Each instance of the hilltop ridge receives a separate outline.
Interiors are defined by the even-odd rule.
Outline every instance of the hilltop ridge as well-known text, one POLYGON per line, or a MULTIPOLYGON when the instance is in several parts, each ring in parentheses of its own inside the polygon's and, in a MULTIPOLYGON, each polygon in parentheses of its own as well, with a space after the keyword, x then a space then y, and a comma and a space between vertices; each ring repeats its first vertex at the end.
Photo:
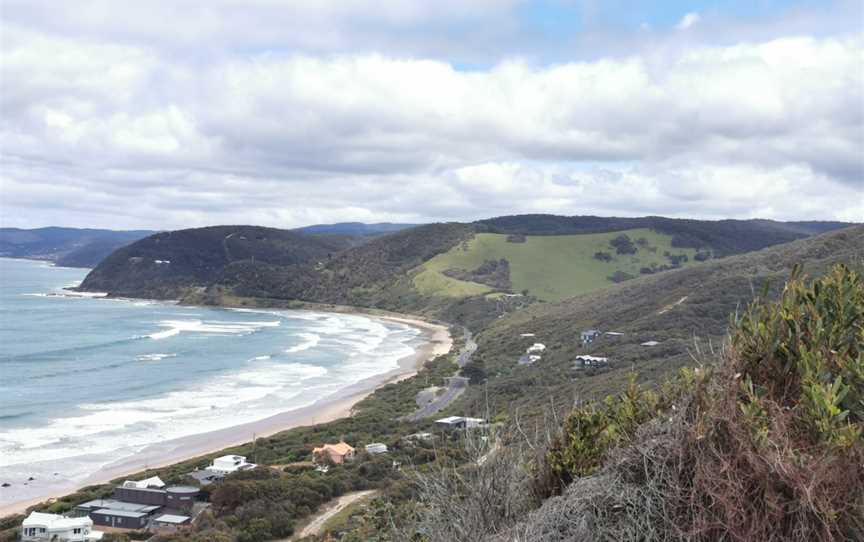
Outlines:
POLYGON ((371 236, 332 235, 246 226, 220 226, 160 233, 141 240, 113 253, 88 275, 80 289, 133 297, 178 298, 218 304, 223 296, 339 304, 417 313, 457 321, 468 321, 482 313, 492 319, 513 307, 540 301, 555 301, 639 277, 794 240, 825 230, 840 228, 842 223, 787 223, 758 220, 697 221, 654 217, 632 218, 568 217, 549 215, 523 215, 493 218, 472 223, 427 224, 371 236))

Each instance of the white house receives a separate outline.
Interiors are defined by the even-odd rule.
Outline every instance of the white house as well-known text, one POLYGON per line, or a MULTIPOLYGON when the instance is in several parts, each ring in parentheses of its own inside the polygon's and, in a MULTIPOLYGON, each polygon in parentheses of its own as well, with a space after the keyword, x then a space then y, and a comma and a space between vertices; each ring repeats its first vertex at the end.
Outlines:
POLYGON ((135 489, 144 489, 153 488, 160 489, 165 487, 165 483, 157 476, 138 481, 128 480, 123 483, 121 487, 135 489))
POLYGON ((649 340, 651 341, 648 341, 641 343, 641 346, 651 347, 660 344, 659 342, 654 340, 649 340))
POLYGON ((525 351, 529 354, 536 353, 537 353, 545 351, 546 347, 544 344, 540 343, 535 343, 525 351))
POLYGON ((221 474, 229 474, 238 471, 252 469, 256 467, 256 464, 248 463, 245 456, 227 455, 213 459, 213 464, 206 468, 207 470, 221 474))
POLYGON ((575 357, 575 363, 577 368, 584 367, 597 367, 604 366, 608 365, 608 358, 588 355, 580 355, 575 357))
POLYGON ((380 443, 371 443, 364 446, 367 453, 375 455, 376 454, 382 454, 388 452, 388 448, 386 444, 380 443))
POLYGON ((594 329, 590 329, 588 330, 582 331, 581 336, 581 341, 583 345, 591 343, 597 337, 601 335, 601 331, 594 329))
POLYGON ((436 424, 444 427, 461 429, 478 427, 485 423, 485 419, 457 416, 449 416, 451 417, 442 418, 435 421, 436 424))
POLYGON ((32 512, 22 523, 22 541, 90 542, 102 539, 104 532, 92 530, 93 522, 89 517, 77 517, 73 518, 59 515, 36 512, 32 512))

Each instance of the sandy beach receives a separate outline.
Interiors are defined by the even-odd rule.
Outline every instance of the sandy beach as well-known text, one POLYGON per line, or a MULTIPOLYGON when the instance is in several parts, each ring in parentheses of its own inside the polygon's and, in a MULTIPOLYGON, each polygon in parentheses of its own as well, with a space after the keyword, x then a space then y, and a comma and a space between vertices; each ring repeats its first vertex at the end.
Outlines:
POLYGON ((319 424, 349 416, 354 406, 380 386, 408 378, 414 375, 426 362, 450 351, 453 341, 446 326, 401 315, 378 315, 355 311, 367 317, 401 323, 420 329, 424 342, 410 355, 399 360, 397 369, 356 382, 337 393, 323 398, 308 406, 281 413, 261 420, 219 430, 185 437, 150 445, 134 455, 106 466, 97 474, 74 484, 47 486, 45 493, 35 498, 0 505, 0 517, 24 512, 28 507, 51 498, 66 495, 86 486, 103 483, 148 469, 166 466, 248 442, 257 437, 264 437, 295 427, 319 424))

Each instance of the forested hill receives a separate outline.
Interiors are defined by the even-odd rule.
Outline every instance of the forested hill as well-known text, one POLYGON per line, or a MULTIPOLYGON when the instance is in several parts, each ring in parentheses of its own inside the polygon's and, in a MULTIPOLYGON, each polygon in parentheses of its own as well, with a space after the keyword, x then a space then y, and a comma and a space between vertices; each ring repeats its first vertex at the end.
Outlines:
POLYGON ((157 234, 115 252, 90 274, 81 286, 83 290, 104 291, 117 295, 160 298, 199 295, 207 288, 207 298, 186 298, 190 301, 222 303, 224 296, 308 301, 381 308, 459 320, 482 314, 491 319, 515 304, 559 300, 644 275, 689 266, 714 258, 750 251, 804 237, 812 232, 840 227, 841 223, 783 223, 767 221, 698 221, 650 217, 634 219, 525 215, 468 223, 427 224, 376 236, 340 236, 308 233, 247 226, 223 226, 157 234))
POLYGON ((138 297, 168 298, 180 296, 189 288, 209 285, 220 281, 226 268, 234 262, 247 261, 254 265, 292 266, 325 260, 352 245, 351 238, 344 236, 310 235, 284 230, 252 226, 217 226, 158 233, 117 250, 107 258, 86 277, 81 286, 82 290, 109 292, 116 295, 138 297))
POLYGON ((34 229, 0 228, 0 256, 6 257, 36 259, 50 261, 62 266, 71 267, 94 267, 104 258, 120 247, 155 233, 147 230, 122 231, 52 227, 34 229))

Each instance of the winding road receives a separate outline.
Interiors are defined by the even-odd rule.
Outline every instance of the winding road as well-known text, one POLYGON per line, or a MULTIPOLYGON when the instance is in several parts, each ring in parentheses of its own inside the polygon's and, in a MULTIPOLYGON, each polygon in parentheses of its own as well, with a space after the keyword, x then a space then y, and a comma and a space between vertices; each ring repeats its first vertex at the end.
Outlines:
MULTIPOLYGON (((468 388, 468 379, 464 377, 454 376, 449 379, 446 390, 439 396, 420 408, 415 412, 404 418, 409 421, 417 421, 431 416, 444 409, 456 400, 468 388)), ((463 327, 465 344, 458 355, 456 361, 459 367, 463 367, 470 362, 472 356, 478 348, 469 329, 463 327)))

